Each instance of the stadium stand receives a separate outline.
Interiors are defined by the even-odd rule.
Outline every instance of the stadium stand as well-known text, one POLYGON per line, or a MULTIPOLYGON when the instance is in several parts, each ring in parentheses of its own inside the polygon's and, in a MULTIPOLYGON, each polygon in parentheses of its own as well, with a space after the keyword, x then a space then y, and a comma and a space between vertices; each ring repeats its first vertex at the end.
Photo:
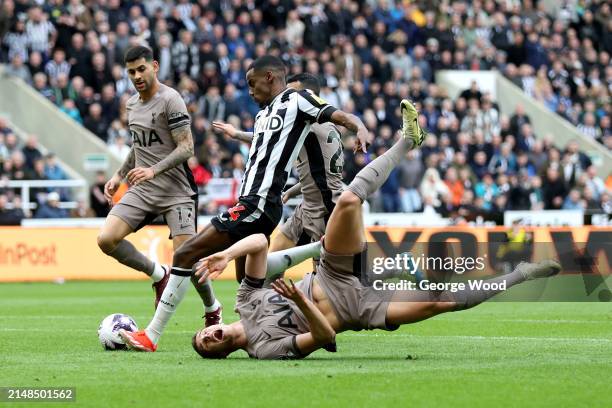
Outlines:
MULTIPOLYGON (((560 6, 548 1, 390 1, 238 0, 122 1, 118 0, 24 1, 4 0, 0 15, 1 61, 7 64, 4 72, 24 80, 67 115, 101 139, 118 158, 124 157, 129 140, 124 102, 133 91, 122 66, 123 51, 134 44, 150 45, 160 63, 159 79, 181 91, 191 113, 197 156, 189 162, 203 191, 211 181, 221 190, 241 178, 247 147, 212 132, 211 121, 224 120, 251 131, 258 107, 248 95, 244 70, 254 58, 269 53, 282 57, 292 74, 304 71, 319 75, 323 84, 321 96, 336 106, 360 116, 376 138, 368 155, 352 155, 353 137, 346 135, 344 181, 348 183, 368 161, 391 145, 400 122, 397 106, 405 96, 417 102, 422 112, 421 124, 433 134, 420 152, 410 153, 371 202, 372 210, 388 212, 432 211, 459 222, 483 219, 499 223, 505 209, 583 209, 590 212, 610 212, 612 177, 600 178, 590 158, 572 141, 560 145, 554 138, 534 132, 529 113, 519 104, 512 115, 503 115, 492 96, 472 83, 454 99, 434 79, 440 70, 496 70, 544 106, 577 127, 584 137, 592 139, 611 149, 610 94, 612 87, 612 18, 609 2, 594 0, 560 6)), ((13 180, 35 171, 31 156, 22 166, 17 142, 7 125, 0 122, 0 154, 2 178, 13 180)), ((216 213, 226 201, 202 202, 201 214, 216 213)), ((19 198, 9 190, 5 199, 11 208, 19 198)), ((104 214, 104 210, 91 201, 96 214, 104 214)), ((216 189, 210 196, 229 196, 216 189)), ((93 185, 90 199, 95 201, 96 189, 93 185)))

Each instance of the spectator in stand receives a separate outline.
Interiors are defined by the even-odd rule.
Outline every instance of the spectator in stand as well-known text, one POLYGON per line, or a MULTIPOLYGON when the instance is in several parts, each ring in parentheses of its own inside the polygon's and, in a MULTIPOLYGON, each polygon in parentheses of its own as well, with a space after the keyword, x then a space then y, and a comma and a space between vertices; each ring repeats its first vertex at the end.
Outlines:
POLYGON ((25 218, 23 211, 18 207, 10 206, 7 195, 4 193, 0 192, 0 225, 7 226, 20 225, 22 219, 25 218))
POLYGON ((94 212, 96 217, 102 218, 107 216, 110 210, 110 206, 107 200, 104 195, 104 187, 107 181, 106 175, 104 171, 97 171, 94 184, 90 188, 90 192, 89 199, 91 207, 94 212))
POLYGON ((44 56, 49 56, 50 45, 54 43, 57 36, 57 31, 52 23, 50 22, 40 6, 33 6, 28 12, 28 20, 25 26, 25 30, 28 38, 28 43, 31 50, 40 52, 44 56))
POLYGON ((420 193, 424 201, 427 197, 435 208, 441 204, 440 198, 446 196, 451 197, 449 190, 445 183, 441 179, 438 171, 434 168, 428 168, 425 172, 420 187, 420 193))
POLYGON ((104 120, 102 113, 102 106, 98 103, 93 103, 89 108, 89 115, 86 119, 84 125, 87 129, 93 133, 101 139, 106 142, 108 136, 107 131, 107 124, 104 120))
POLYGON ((585 210, 585 204, 582 199, 581 201, 581 196, 580 192, 576 189, 569 190, 569 193, 563 203, 562 209, 567 210, 585 210))
POLYGON ((553 167, 549 167, 546 171, 546 176, 543 185, 543 196, 545 209, 559 209, 561 208, 565 197, 567 193, 567 188, 560 175, 559 170, 553 167))
POLYGON ((77 123, 82 124, 83 122, 81 115, 78 109, 75 104, 74 100, 70 99, 65 99, 61 108, 59 109, 63 112, 77 122, 77 123))
POLYGON ((474 189, 476 197, 483 199, 483 208, 487 210, 491 210, 495 198, 499 193, 499 189, 495 183, 491 174, 486 173, 483 177, 482 181, 476 184, 474 189))
POLYGON ((126 141, 124 133, 118 133, 113 139, 113 141, 108 145, 109 151, 122 161, 126 159, 130 152, 131 148, 126 145, 126 141))
POLYGON ((68 218, 68 212, 64 209, 59 207, 60 194, 54 191, 47 194, 46 201, 41 204, 37 210, 35 214, 35 218, 68 218))
POLYGON ((53 59, 48 62, 45 66, 45 72, 49 80, 49 82, 52 86, 55 85, 57 79, 60 74, 64 74, 68 78, 70 74, 71 66, 66 60, 66 55, 64 50, 57 48, 53 53, 53 59))
POLYGON ((199 187, 204 187, 212 177, 210 172, 200 165, 197 158, 194 156, 188 160, 188 165, 193 174, 195 183, 199 187))
POLYGON ((44 173, 46 178, 50 180, 62 180, 67 179, 67 175, 57 162, 57 156, 53 153, 49 153, 45 156, 44 173))
POLYGON ((34 167, 34 163, 38 160, 42 158, 42 154, 39 149, 38 140, 37 136, 33 134, 30 134, 27 139, 25 146, 21 149, 25 160, 25 166, 31 169, 34 167))
POLYGON ((55 96, 54 92, 47 84, 47 79, 44 73, 38 72, 40 73, 35 74, 34 79, 33 85, 36 90, 44 97, 49 100, 53 103, 55 103, 55 96))
POLYGON ((94 210, 88 207, 86 201, 82 198, 77 199, 77 204, 76 208, 71 209, 69 213, 69 218, 91 218, 96 217, 94 210))
POLYGON ((458 206, 459 205, 464 194, 465 188, 464 184, 459 180, 458 174, 456 168, 450 167, 446 172, 444 180, 445 185, 446 185, 451 196, 451 201, 454 206, 458 206))
POLYGON ((28 68, 24 65, 22 57, 20 54, 16 54, 11 60, 11 64, 6 67, 4 72, 6 75, 15 77, 19 78, 28 84, 32 84, 32 77, 30 72, 28 68))
POLYGON ((400 184, 399 193, 402 206, 401 211, 404 212, 415 212, 420 210, 422 205, 421 198, 418 191, 418 186, 421 180, 424 169, 423 163, 417 155, 416 151, 412 150, 406 154, 406 159, 399 163, 399 169, 400 184))

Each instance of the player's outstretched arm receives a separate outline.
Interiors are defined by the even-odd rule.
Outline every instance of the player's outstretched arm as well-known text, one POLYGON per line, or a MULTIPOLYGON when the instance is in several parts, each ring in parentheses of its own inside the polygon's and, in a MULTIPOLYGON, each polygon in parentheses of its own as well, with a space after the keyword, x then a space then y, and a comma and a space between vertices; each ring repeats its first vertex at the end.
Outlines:
POLYGON ((295 302, 306 318, 309 324, 310 332, 301 334, 296 337, 296 341, 298 348, 302 354, 306 355, 318 349, 335 341, 335 331, 322 313, 294 284, 291 279, 289 285, 282 279, 278 279, 271 284, 274 290, 282 296, 295 302))
POLYGON ((246 275, 251 278, 263 280, 265 278, 268 242, 264 234, 253 234, 237 242, 227 249, 207 257, 201 259, 198 266, 196 268, 195 275, 199 277, 199 282, 202 283, 208 278, 215 279, 224 271, 228 263, 242 256, 246 256, 246 275))
POLYGON ((149 168, 139 167, 135 168, 128 173, 128 180, 132 185, 136 185, 140 183, 151 179, 179 165, 189 159, 194 153, 194 146, 192 134, 189 125, 184 125, 171 131, 171 135, 177 147, 167 156, 159 162, 149 168))
POLYGON ((227 123, 214 121, 212 124, 214 129, 222 133, 227 135, 232 138, 246 143, 251 143, 253 138, 253 132, 246 132, 237 130, 233 125, 227 123))
POLYGON ((111 178, 104 186, 104 196, 111 204, 113 195, 115 194, 122 180, 127 176, 128 172, 134 168, 135 164, 135 152, 132 146, 128 155, 120 167, 111 178))
POLYGON ((357 137, 356 151, 362 150, 364 154, 367 150, 367 146, 369 135, 369 133, 365 125, 357 116, 340 110, 335 110, 331 116, 332 123, 342 126, 355 133, 357 137))
POLYGON ((301 183, 299 182, 287 190, 283 193, 282 198, 283 203, 287 203, 288 200, 300 194, 301 192, 301 183))

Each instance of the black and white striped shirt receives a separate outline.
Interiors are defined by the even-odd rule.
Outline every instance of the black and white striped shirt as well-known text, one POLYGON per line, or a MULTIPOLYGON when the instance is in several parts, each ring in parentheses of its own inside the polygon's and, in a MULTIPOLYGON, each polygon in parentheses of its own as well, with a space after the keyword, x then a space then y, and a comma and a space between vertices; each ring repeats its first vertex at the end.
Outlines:
POLYGON ((70 74, 71 66, 68 62, 64 61, 58 64, 55 60, 50 60, 45 66, 45 72, 48 76, 52 84, 57 78, 61 74, 65 74, 67 77, 70 74))
POLYGON ((48 21, 44 20, 37 23, 33 21, 28 21, 26 24, 26 32, 28 36, 29 44, 31 50, 40 52, 44 55, 49 54, 49 41, 51 36, 55 31, 53 24, 48 21))
POLYGON ((297 157, 306 137, 310 131, 311 125, 316 122, 321 123, 329 122, 336 109, 320 98, 308 91, 296 91, 292 89, 287 89, 275 97, 271 103, 257 114, 254 127, 253 137, 245 172, 240 189, 240 199, 246 199, 256 205, 259 211, 265 213, 272 218, 276 218, 269 210, 282 212, 281 195, 291 168, 297 157), (271 207, 266 208, 266 204, 271 207))

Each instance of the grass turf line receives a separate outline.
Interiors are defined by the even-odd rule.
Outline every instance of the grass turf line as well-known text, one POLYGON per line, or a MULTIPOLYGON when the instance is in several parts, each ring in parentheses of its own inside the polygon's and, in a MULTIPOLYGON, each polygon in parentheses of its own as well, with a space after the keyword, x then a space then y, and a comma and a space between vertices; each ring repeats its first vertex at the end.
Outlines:
MULTIPOLYGON (((413 406, 462 406, 479 407, 500 406, 612 406, 609 388, 609 373, 612 366, 612 305, 601 303, 488 303, 467 311, 448 314, 389 333, 383 331, 344 333, 338 336, 338 353, 317 352, 303 361, 254 361, 241 351, 226 361, 203 361, 191 350, 190 337, 201 322, 202 308, 194 289, 190 291, 167 329, 157 353, 104 352, 97 341, 97 326, 106 315, 118 312, 130 314, 142 328, 153 315, 153 295, 147 282, 70 282, 63 285, 43 284, 0 284, 0 386, 73 386, 77 388, 77 402, 64 406, 190 406, 205 404, 216 407, 233 406, 397 406, 404 403, 413 406)), ((216 282, 215 291, 225 305, 224 316, 227 323, 237 318, 233 311, 236 283, 216 282)))

